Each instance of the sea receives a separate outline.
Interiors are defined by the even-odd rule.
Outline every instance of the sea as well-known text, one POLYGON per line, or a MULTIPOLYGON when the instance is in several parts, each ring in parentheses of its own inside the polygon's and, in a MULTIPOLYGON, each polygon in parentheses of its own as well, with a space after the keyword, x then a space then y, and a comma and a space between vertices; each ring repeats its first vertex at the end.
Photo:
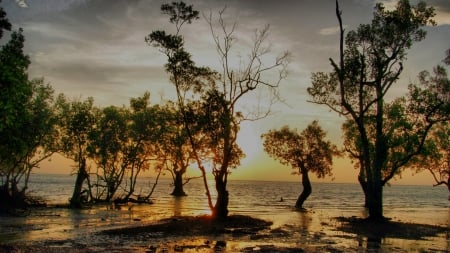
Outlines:
MULTIPOLYGON (((48 208, 27 217, 0 219, 0 243, 29 240, 55 240, 71 238, 105 229, 156 222, 163 218, 185 215, 192 216, 210 213, 202 180, 198 179, 191 180, 184 187, 187 197, 174 197, 170 195, 173 187, 170 179, 164 178, 159 180, 151 197, 152 205, 127 205, 117 207, 110 205, 79 210, 72 210, 61 208, 48 208)), ((335 183, 312 183, 312 193, 304 205, 306 212, 297 212, 294 207, 297 198, 302 190, 301 182, 243 181, 236 180, 228 182, 230 214, 246 215, 272 221, 274 228, 294 224, 312 233, 324 233, 322 225, 335 223, 335 217, 367 217, 367 210, 363 207, 364 197, 359 184, 335 183)), ((450 227, 450 202, 448 198, 449 193, 446 187, 434 187, 430 185, 392 185, 384 187, 384 215, 397 221, 444 226, 450 227)), ((67 204, 72 194, 75 179, 75 175, 41 174, 33 174, 30 179, 29 194, 43 198, 51 206, 67 204)), ((155 178, 147 177, 140 180, 136 188, 136 194, 147 195, 155 183, 155 178)), ((435 247, 445 248, 449 238, 442 238, 435 247)), ((209 181, 211 193, 214 201, 215 197, 213 181, 209 181)))
MULTIPOLYGON (((439 224, 447 224, 449 220, 449 210, 450 206, 449 193, 446 187, 441 186, 435 187, 431 185, 393 185, 384 187, 383 196, 385 216, 398 219, 407 222, 412 221, 439 224)), ((259 181, 241 181, 237 180, 227 182, 230 196, 229 213, 263 216, 286 211, 290 211, 302 190, 301 182, 259 181)), ((153 177, 146 177, 138 181, 135 194, 147 195, 155 183, 157 184, 151 198, 154 203, 149 209, 157 209, 151 214, 160 217, 175 215, 195 215, 209 212, 203 182, 199 179, 192 180, 183 187, 188 196, 180 198, 175 198, 169 194, 173 191, 172 181, 166 178, 160 179, 157 183, 153 177)), ((308 210, 321 209, 346 216, 351 215, 357 216, 366 215, 363 206, 364 197, 359 184, 341 183, 316 183, 312 182, 312 193, 303 206, 308 210)), ((29 194, 41 197, 50 205, 67 204, 72 194, 76 176, 57 174, 33 174, 30 179, 29 194)), ((209 187, 214 201, 215 195, 213 180, 209 180, 209 187)))

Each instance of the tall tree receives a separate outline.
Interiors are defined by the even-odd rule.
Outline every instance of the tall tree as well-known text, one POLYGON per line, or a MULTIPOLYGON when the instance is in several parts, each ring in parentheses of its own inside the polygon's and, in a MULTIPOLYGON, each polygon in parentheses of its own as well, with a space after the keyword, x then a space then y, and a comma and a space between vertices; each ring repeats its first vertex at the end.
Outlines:
MULTIPOLYGON (((170 15, 170 21, 176 25, 176 35, 168 35, 162 31, 153 31, 146 40, 156 46, 168 57, 169 62, 166 66, 166 70, 171 74, 171 79, 176 88, 178 96, 178 104, 182 113, 185 125, 194 153, 194 157, 202 173, 208 197, 208 203, 212 212, 212 216, 219 219, 228 217, 228 202, 227 180, 231 169, 237 166, 243 154, 236 144, 236 140, 240 122, 246 118, 237 108, 240 101, 247 95, 254 93, 255 89, 262 89, 266 88, 276 97, 276 89, 286 74, 285 69, 287 62, 288 54, 284 53, 275 59, 273 63, 266 64, 265 60, 269 50, 264 44, 268 34, 268 27, 255 33, 254 44, 250 50, 247 61, 241 59, 243 64, 241 69, 232 69, 231 62, 232 55, 231 46, 234 39, 234 27, 229 30, 225 25, 221 11, 218 19, 219 29, 224 32, 223 37, 216 35, 215 26, 211 15, 208 21, 210 25, 213 38, 220 53, 219 57, 222 62, 223 72, 221 76, 207 68, 197 68, 191 59, 190 54, 186 52, 183 46, 183 37, 179 35, 182 25, 198 18, 198 12, 181 2, 162 6, 163 12, 170 15), (202 123, 205 134, 211 137, 206 143, 218 145, 210 147, 209 157, 213 164, 213 173, 217 195, 216 204, 212 203, 207 184, 205 167, 200 157, 200 152, 195 151, 199 145, 190 130, 197 125, 191 120, 196 117, 200 120, 210 120, 202 123), (208 116, 195 115, 186 105, 186 94, 194 94, 204 102, 201 111, 208 111, 213 112, 208 116), (274 72, 277 74, 275 79, 265 78, 274 72), (213 125, 217 128, 209 127, 213 125)), ((265 116, 268 112, 261 113, 255 111, 257 115, 254 119, 265 116)))
POLYGON ((76 179, 72 196, 70 200, 70 206, 73 208, 81 208, 83 204, 83 197, 82 195, 84 182, 89 179, 88 158, 89 135, 93 130, 98 120, 98 109, 94 105, 94 100, 91 96, 84 101, 68 101, 66 97, 62 94, 58 96, 57 102, 60 118, 60 122, 61 144, 62 148, 61 153, 66 157, 72 160, 76 163, 76 179))
POLYGON ((218 195, 213 211, 214 216, 225 218, 228 213, 228 202, 227 179, 231 169, 238 166, 243 154, 236 142, 241 122, 247 120, 257 120, 269 116, 271 105, 279 99, 278 88, 287 73, 286 70, 289 59, 289 52, 284 52, 276 56, 270 56, 270 47, 265 43, 270 33, 268 24, 262 29, 256 29, 252 38, 252 42, 245 58, 240 56, 243 52, 235 52, 233 46, 237 40, 235 33, 237 27, 236 23, 231 26, 227 26, 223 16, 226 9, 222 9, 214 20, 212 13, 207 19, 213 39, 215 43, 222 69, 219 71, 221 75, 217 82, 204 96, 207 106, 215 112, 216 118, 212 120, 216 126, 212 131, 221 145, 216 145, 215 167, 213 171, 218 195), (247 98, 253 97, 257 93, 268 99, 264 101, 264 107, 258 104, 252 105, 253 109, 244 112, 241 103, 247 98), (240 62, 239 67, 234 66, 232 62, 240 62))
MULTIPOLYGON (((360 142, 359 148, 361 172, 366 188, 366 195, 370 218, 376 220, 383 220, 383 186, 397 173, 398 169, 407 164, 410 159, 419 152, 430 126, 437 122, 433 120, 427 121, 438 111, 426 109, 432 114, 425 118, 426 123, 416 130, 420 137, 419 145, 412 148, 410 153, 399 154, 399 160, 393 166, 387 177, 383 178, 383 171, 389 156, 389 141, 385 118, 386 110, 386 96, 392 86, 396 84, 403 69, 403 62, 406 58, 407 50, 416 42, 424 40, 426 32, 421 28, 429 23, 433 24, 434 9, 426 6, 423 1, 412 7, 407 0, 400 0, 394 10, 386 10, 381 2, 376 5, 372 22, 368 24, 362 24, 354 31, 349 31, 345 38, 341 11, 336 0, 336 15, 340 26, 339 59, 338 63, 330 59, 333 69, 331 73, 314 73, 312 77, 312 85, 307 91, 312 97, 314 103, 325 105, 352 121, 360 142)), ((432 106, 441 107, 440 102, 432 106)))
POLYGON ((176 30, 176 34, 168 34, 164 31, 158 30, 154 31, 145 38, 146 42, 150 45, 159 48, 162 53, 167 57, 168 62, 165 66, 166 72, 170 74, 170 79, 176 90, 177 98, 177 103, 178 109, 181 113, 185 130, 190 142, 194 159, 202 175, 209 206, 212 211, 213 206, 206 176, 206 170, 202 160, 201 154, 197 150, 198 145, 195 140, 194 135, 188 123, 193 121, 188 116, 188 107, 189 101, 186 94, 198 93, 206 87, 212 86, 216 77, 216 73, 205 67, 197 67, 193 61, 191 55, 184 49, 184 40, 181 34, 181 29, 185 23, 191 24, 193 20, 199 19, 199 12, 193 9, 193 5, 187 5, 183 2, 173 2, 170 4, 164 4, 160 7, 163 13, 169 15, 171 23, 175 25, 176 30))
POLYGON ((303 208, 303 204, 310 195, 312 191, 312 187, 309 177, 309 172, 313 173, 319 178, 332 175, 332 161, 333 155, 338 155, 339 153, 336 147, 331 142, 324 139, 326 134, 320 126, 317 121, 313 121, 299 134, 296 129, 290 129, 287 125, 279 130, 271 130, 261 136, 264 140, 264 150, 272 157, 284 164, 290 166, 297 171, 292 174, 301 174, 303 189, 296 202, 295 207, 301 209, 303 208))

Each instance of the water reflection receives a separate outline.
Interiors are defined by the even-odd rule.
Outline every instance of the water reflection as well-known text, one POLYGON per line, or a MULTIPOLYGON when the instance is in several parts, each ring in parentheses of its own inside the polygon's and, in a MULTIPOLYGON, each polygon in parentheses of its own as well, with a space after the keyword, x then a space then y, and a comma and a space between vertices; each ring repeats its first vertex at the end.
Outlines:
POLYGON ((79 228, 81 224, 86 218, 87 217, 83 217, 81 209, 68 209, 69 215, 71 222, 72 225, 74 229, 75 229, 79 228))
POLYGON ((181 197, 174 197, 173 204, 173 215, 176 216, 180 216, 182 215, 182 211, 184 208, 185 201, 185 197, 183 196, 179 196, 181 197))
POLYGON ((298 210, 297 212, 298 220, 300 221, 299 225, 301 230, 304 231, 309 231, 309 228, 311 224, 312 218, 310 212, 305 209, 303 210, 298 210))
POLYGON ((382 247, 382 239, 384 238, 375 236, 367 237, 363 235, 358 235, 358 252, 380 252, 380 251, 382 247))

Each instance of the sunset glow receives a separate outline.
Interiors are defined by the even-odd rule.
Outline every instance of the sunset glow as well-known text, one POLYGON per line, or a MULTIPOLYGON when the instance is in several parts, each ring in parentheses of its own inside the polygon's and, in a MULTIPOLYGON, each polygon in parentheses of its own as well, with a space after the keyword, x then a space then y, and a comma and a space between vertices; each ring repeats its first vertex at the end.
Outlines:
MULTIPOLYGON (((127 105, 130 98, 139 96, 150 90, 152 104, 174 98, 174 91, 163 68, 164 58, 157 51, 144 43, 144 37, 152 31, 167 26, 158 11, 161 1, 114 1, 114 3, 96 4, 92 1, 72 1, 66 0, 47 4, 34 1, 22 1, 22 5, 9 0, 2 3, 14 27, 24 27, 26 39, 25 49, 31 58, 30 77, 44 77, 46 82, 50 83, 57 93, 62 92, 70 98, 85 98, 92 95, 99 106, 118 105, 127 105)), ((254 1, 231 1, 223 2, 193 1, 194 5, 201 10, 216 10, 227 6, 226 15, 230 22, 236 22, 236 42, 239 46, 235 52, 238 62, 253 34, 254 30, 270 23, 270 48, 272 52, 289 50, 292 54, 288 77, 281 85, 280 94, 284 102, 275 105, 270 116, 259 121, 243 123, 238 142, 246 154, 239 169, 233 171, 232 179, 276 180, 298 180, 290 175, 291 170, 274 162, 263 153, 260 135, 269 129, 289 125, 301 129, 313 120, 318 120, 337 146, 341 143, 341 118, 321 107, 307 102, 306 88, 310 85, 310 72, 331 70, 328 59, 337 55, 337 29, 333 1, 290 1, 279 3, 275 1, 258 2, 254 1)), ((441 61, 448 46, 450 17, 446 3, 440 2, 441 6, 436 6, 438 27, 427 27, 428 36, 426 40, 414 46, 409 54, 399 85, 395 92, 403 95, 409 82, 415 80, 420 70, 430 70, 441 61)), ((202 19, 196 26, 187 27, 185 34, 186 46, 198 63, 215 67, 220 67, 208 26, 202 19)), ((341 1, 346 29, 353 29, 359 24, 369 21, 375 1, 341 1)), ((335 163, 334 182, 356 182, 357 173, 346 159, 338 159, 335 163)), ((71 163, 56 155, 51 162, 44 162, 36 173, 71 173, 71 163)), ((422 173, 412 176, 413 172, 406 172, 396 183, 432 184, 432 177, 422 173)), ((394 1, 384 1, 387 7, 394 6, 394 1)))

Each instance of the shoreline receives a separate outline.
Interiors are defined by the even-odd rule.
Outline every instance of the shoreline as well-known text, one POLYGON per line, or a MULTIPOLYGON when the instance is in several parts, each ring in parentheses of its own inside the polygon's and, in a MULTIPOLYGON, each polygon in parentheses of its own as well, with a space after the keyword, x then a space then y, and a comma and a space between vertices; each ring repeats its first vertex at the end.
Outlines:
MULTIPOLYGON (((449 248, 449 227, 441 225, 423 224, 393 220, 387 223, 375 224, 354 216, 346 217, 327 214, 320 210, 311 210, 306 212, 292 211, 285 221, 274 216, 273 220, 246 215, 232 214, 226 222, 212 222, 206 215, 192 216, 172 216, 150 220, 142 220, 132 217, 126 222, 120 224, 117 213, 126 211, 109 210, 109 219, 101 218, 104 213, 102 209, 93 209, 75 214, 71 219, 78 219, 78 225, 58 231, 56 227, 35 226, 30 224, 11 226, 7 228, 23 234, 28 232, 34 236, 20 238, 14 242, 10 243, 4 241, 0 243, 0 252, 104 252, 113 250, 115 252, 279 252, 367 252, 447 252, 449 248), (90 221, 93 214, 97 220, 90 221)), ((64 220, 69 212, 56 208, 46 208, 42 210, 33 210, 30 219, 44 218, 53 221, 64 220)))

